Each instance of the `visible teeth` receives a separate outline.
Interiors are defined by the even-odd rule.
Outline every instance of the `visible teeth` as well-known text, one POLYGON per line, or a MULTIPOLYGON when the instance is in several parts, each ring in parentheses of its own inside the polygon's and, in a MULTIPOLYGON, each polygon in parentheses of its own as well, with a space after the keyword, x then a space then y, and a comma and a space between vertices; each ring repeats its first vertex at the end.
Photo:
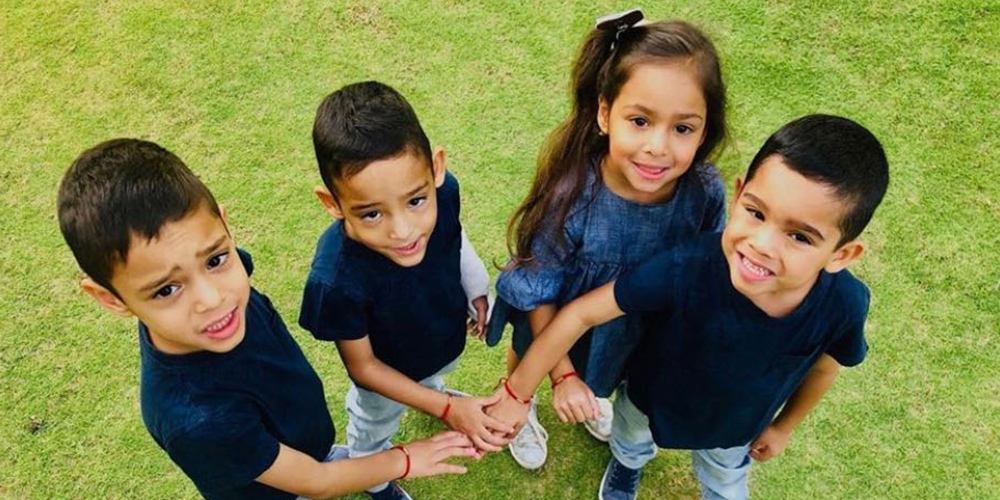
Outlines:
POLYGON ((223 319, 209 326, 207 330, 211 331, 215 331, 219 330, 228 324, 231 318, 233 313, 227 314, 223 319))
POLYGON ((743 261, 745 266, 751 273, 756 275, 760 277, 764 277, 770 275, 770 271, 765 268, 756 265, 752 263, 749 259, 744 256, 743 261))

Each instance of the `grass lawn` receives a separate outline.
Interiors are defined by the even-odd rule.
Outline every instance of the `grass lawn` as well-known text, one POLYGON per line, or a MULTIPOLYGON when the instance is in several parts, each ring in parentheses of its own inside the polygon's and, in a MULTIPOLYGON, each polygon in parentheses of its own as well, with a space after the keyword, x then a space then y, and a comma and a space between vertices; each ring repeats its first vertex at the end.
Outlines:
MULTIPOLYGON (((0 498, 197 498, 195 488, 148 436, 139 416, 136 325, 104 314, 76 288, 79 273, 57 229, 54 199, 59 178, 80 150, 111 137, 149 138, 176 152, 203 178, 229 212, 237 240, 255 256, 254 285, 270 296, 293 327, 302 287, 316 238, 329 221, 310 192, 317 182, 310 138, 313 115, 322 97, 344 83, 375 78, 394 85, 412 101, 434 145, 444 145, 463 188, 463 222, 485 260, 505 260, 504 224, 529 185, 539 144, 566 112, 569 65, 595 16, 634 4, 573 1, 531 2, 266 2, 37 2, 5 0, 0 8, 0 407, 0 498)), ((750 486, 756 499, 1000 498, 1000 168, 990 155, 1000 151, 1000 6, 993 0, 764 3, 726 0, 646 2, 650 18, 678 17, 698 23, 712 36, 721 52, 731 105, 732 146, 718 162, 730 186, 768 135, 784 122, 809 112, 849 115, 873 130, 887 149, 893 174, 889 194, 866 234, 870 252, 855 271, 874 291, 867 331, 871 352, 863 366, 845 371, 823 402, 797 431, 785 456, 755 467, 750 486)), ((507 454, 495 454, 472 466, 467 476, 407 482, 416 498, 592 498, 609 452, 580 428, 561 425, 547 406, 540 416, 551 433, 549 463, 540 472, 523 472, 507 454)), ((688 453, 662 452, 647 470, 640 492, 642 498, 696 498, 688 453)), ((347 377, 334 349, 295 327, 293 333, 325 382, 329 403, 342 442, 347 377)), ((452 384, 468 392, 488 392, 502 372, 504 351, 471 343, 452 384)), ((431 418, 411 412, 403 421, 401 442, 429 435, 443 427, 431 418)))

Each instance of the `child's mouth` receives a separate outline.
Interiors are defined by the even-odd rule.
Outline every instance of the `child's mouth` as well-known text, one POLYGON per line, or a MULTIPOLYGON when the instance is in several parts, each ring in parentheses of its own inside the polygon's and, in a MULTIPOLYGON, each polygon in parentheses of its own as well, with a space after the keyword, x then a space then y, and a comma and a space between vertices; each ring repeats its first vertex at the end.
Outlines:
POLYGON ((640 176, 647 180, 658 180, 665 176, 670 167, 659 167, 637 163, 633 162, 633 165, 640 176))
POLYGON ((739 258, 741 275, 749 281, 759 281, 768 279, 775 276, 774 272, 756 263, 741 253, 737 252, 739 258))
POLYGON ((239 327, 240 319, 238 313, 238 306, 227 314, 207 327, 203 331, 204 335, 215 340, 223 340, 228 338, 234 334, 239 327))
POLYGON ((397 253, 402 256, 410 256, 416 254, 421 248, 421 243, 423 239, 422 237, 416 240, 412 243, 408 245, 400 247, 395 247, 394 250, 397 253))

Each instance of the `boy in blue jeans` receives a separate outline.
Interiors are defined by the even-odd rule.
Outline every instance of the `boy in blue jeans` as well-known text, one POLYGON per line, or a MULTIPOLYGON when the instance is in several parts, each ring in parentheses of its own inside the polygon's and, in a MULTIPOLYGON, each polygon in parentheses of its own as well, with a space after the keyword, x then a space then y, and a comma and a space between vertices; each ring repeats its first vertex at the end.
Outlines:
MULTIPOLYGON (((432 150, 414 111, 398 92, 376 81, 349 85, 329 95, 318 109, 312 133, 322 186, 314 190, 324 208, 336 220, 320 237, 305 288, 298 324, 321 340, 334 341, 352 382, 346 397, 348 415, 347 444, 351 458, 387 450, 407 405, 442 419, 448 426, 469 436, 480 451, 496 451, 507 441, 494 435, 495 431, 507 432, 512 428, 487 416, 482 408, 498 399, 469 397, 444 389, 444 376, 453 370, 464 347, 469 307, 475 312, 474 332, 482 337, 487 311, 488 275, 464 234, 459 220, 459 188, 457 180, 446 172, 444 150, 432 150)), ((394 481, 367 490, 374 499, 410 498, 394 481)))
POLYGON ((857 239, 884 196, 888 183, 888 166, 882 146, 870 132, 848 119, 814 114, 787 124, 769 138, 753 160, 744 179, 737 180, 729 221, 722 234, 708 235, 657 256, 616 280, 567 305, 537 339, 516 371, 498 392, 506 398, 490 413, 508 421, 522 422, 528 408, 520 395, 530 395, 547 372, 585 330, 627 313, 640 315, 645 324, 645 337, 630 361, 624 386, 615 402, 611 442, 612 457, 601 482, 599 498, 607 500, 635 499, 642 468, 655 455, 656 447, 690 449, 704 499, 747 499, 747 479, 752 460, 765 461, 784 452, 793 431, 834 382, 840 366, 855 366, 863 360, 868 349, 863 333, 870 297, 867 287, 845 269, 863 255, 865 245, 857 239))
POLYGON ((106 310, 121 316, 137 318, 141 368, 140 396, 143 420, 150 434, 207 499, 293 499, 298 495, 322 499, 357 491, 392 478, 464 471, 461 467, 442 462, 450 456, 473 456, 476 452, 466 436, 453 432, 360 460, 332 460, 344 457, 343 448, 333 448, 335 433, 320 381, 268 299, 248 284, 253 265, 249 255, 235 247, 223 212, 207 188, 176 156, 153 143, 131 139, 117 139, 100 144, 82 153, 63 177, 58 196, 58 220, 63 234, 86 278, 80 286, 106 310))

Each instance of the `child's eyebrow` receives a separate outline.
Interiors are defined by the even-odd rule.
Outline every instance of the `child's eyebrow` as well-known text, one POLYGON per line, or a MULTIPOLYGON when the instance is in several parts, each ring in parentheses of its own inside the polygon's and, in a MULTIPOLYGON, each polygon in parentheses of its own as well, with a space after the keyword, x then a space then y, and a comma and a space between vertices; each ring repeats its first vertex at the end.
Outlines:
POLYGON ((415 195, 421 191, 427 188, 428 183, 429 182, 425 181, 423 183, 414 189, 410 191, 404 195, 404 198, 409 198, 415 195))
POLYGON ((174 273, 180 271, 180 267, 175 264, 168 272, 161 277, 154 280, 139 289, 140 293, 147 293, 159 288, 168 282, 174 273))
POLYGON ((206 257, 210 254, 213 253, 220 248, 226 245, 229 236, 230 235, 226 234, 221 236, 213 243, 197 253, 198 258, 202 258, 206 257))
MULTIPOLYGON (((825 242, 825 238, 823 234, 812 226, 804 222, 793 219, 789 219, 787 222, 788 225, 805 232, 812 234, 820 240, 825 242)), ((750 201, 765 211, 767 210, 767 204, 759 198, 751 193, 744 191, 743 196, 747 197, 750 201)))

